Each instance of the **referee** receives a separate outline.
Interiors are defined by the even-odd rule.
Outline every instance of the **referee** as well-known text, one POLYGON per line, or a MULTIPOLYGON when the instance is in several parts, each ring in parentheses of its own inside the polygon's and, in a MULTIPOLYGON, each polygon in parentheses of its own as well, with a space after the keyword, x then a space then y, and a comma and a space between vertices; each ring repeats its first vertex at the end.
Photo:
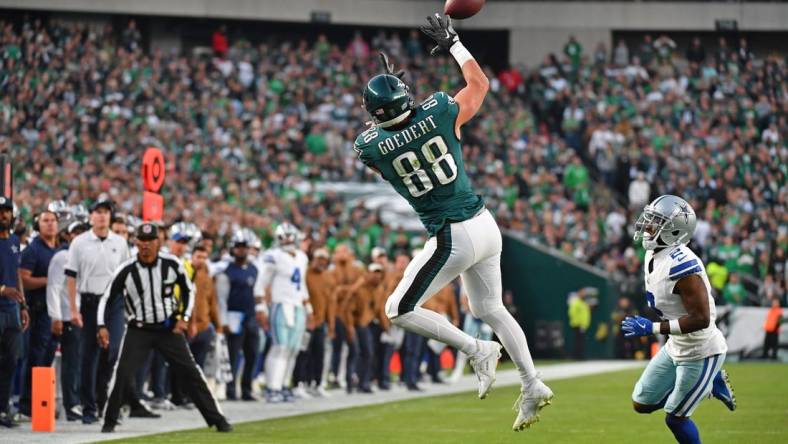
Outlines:
POLYGON ((194 301, 194 293, 192 285, 181 262, 174 256, 159 252, 160 246, 157 226, 146 222, 139 227, 137 235, 138 256, 120 265, 100 301, 98 309, 98 342, 103 349, 109 347, 109 332, 104 323, 104 312, 107 306, 119 297, 123 299, 128 327, 122 340, 120 353, 109 388, 109 398, 104 414, 103 433, 114 432, 125 388, 152 349, 163 355, 209 426, 215 426, 219 432, 227 432, 233 429, 221 412, 217 402, 208 389, 205 378, 191 355, 185 336, 194 301), (176 285, 180 290, 180 302, 174 293, 176 285))

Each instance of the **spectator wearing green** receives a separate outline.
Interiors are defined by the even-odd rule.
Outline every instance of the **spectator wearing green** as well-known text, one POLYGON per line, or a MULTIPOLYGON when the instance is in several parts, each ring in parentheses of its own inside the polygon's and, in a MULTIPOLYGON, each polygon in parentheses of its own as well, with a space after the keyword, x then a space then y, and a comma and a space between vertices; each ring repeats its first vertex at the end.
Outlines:
POLYGON ((320 127, 315 127, 310 132, 305 139, 305 143, 308 150, 315 155, 319 156, 324 154, 328 151, 325 137, 320 132, 320 127))
POLYGON ((731 273, 729 282, 725 286, 723 290, 723 297, 726 303, 730 305, 742 305, 745 301, 747 297, 747 293, 740 280, 738 273, 731 273))
POLYGON ((717 250, 716 256, 720 259, 724 261, 725 268, 730 272, 739 271, 739 258, 741 254, 741 246, 735 243, 733 236, 728 235, 724 239, 724 244, 720 246, 717 250))
POLYGON ((571 164, 567 166, 564 172, 563 183, 565 187, 573 193, 575 203, 580 207, 584 208, 588 206, 590 200, 589 183, 590 179, 588 170, 577 155, 574 156, 571 164))
POLYGON ((577 41, 574 35, 571 35, 567 43, 563 49, 564 54, 570 59, 573 69, 573 70, 577 70, 580 65, 582 56, 583 48, 581 44, 577 41))

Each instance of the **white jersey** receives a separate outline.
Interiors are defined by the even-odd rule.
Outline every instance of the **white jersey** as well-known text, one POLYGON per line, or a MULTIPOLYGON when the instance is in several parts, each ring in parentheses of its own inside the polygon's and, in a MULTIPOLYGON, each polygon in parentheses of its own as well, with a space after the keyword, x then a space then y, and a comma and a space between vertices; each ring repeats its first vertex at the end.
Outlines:
POLYGON ((308 297, 306 282, 306 272, 308 264, 308 259, 304 251, 298 250, 292 255, 279 248, 274 248, 265 252, 258 262, 261 266, 255 286, 255 296, 263 295, 270 284, 271 303, 286 303, 301 305, 308 297))
POLYGON ((707 290, 710 315, 710 325, 705 329, 686 334, 671 334, 665 346, 667 353, 676 361, 697 360, 728 351, 723 334, 716 326, 716 307, 711 294, 711 287, 702 261, 686 245, 676 247, 663 249, 656 253, 650 250, 646 252, 645 266, 646 297, 650 307, 654 309, 663 320, 676 320, 688 314, 679 295, 672 293, 676 282, 684 277, 695 274, 701 277, 707 290))

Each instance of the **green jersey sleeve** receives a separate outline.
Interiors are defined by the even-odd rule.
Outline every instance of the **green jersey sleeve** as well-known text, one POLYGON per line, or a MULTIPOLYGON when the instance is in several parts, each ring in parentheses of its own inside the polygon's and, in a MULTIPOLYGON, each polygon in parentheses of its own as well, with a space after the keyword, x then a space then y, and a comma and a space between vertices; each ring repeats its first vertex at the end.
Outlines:
POLYGON ((376 127, 372 126, 360 134, 355 141, 353 147, 358 156, 359 160, 367 166, 373 166, 374 160, 372 157, 372 152, 368 149, 371 144, 378 137, 378 133, 376 127))
POLYGON ((449 121, 454 127, 459 111, 459 107, 454 98, 445 92, 436 92, 419 105, 428 113, 433 114, 441 120, 449 121), (434 101, 435 105, 431 105, 434 101))

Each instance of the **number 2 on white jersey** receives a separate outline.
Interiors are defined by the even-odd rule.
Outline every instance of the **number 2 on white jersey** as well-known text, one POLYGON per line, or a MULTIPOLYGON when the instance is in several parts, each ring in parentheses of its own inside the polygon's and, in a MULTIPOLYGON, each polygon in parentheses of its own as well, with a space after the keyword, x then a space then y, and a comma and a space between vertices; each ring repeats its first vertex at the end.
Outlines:
MULTIPOLYGON (((438 135, 430 139, 421 146, 421 151, 439 184, 444 185, 449 184, 457 178, 457 166, 455 160, 449 151, 446 143, 442 136, 438 135)), ((395 158, 392 162, 393 168, 402 179, 408 190, 413 197, 419 197, 434 189, 434 184, 425 170, 421 168, 421 163, 415 152, 408 151, 395 158)))

